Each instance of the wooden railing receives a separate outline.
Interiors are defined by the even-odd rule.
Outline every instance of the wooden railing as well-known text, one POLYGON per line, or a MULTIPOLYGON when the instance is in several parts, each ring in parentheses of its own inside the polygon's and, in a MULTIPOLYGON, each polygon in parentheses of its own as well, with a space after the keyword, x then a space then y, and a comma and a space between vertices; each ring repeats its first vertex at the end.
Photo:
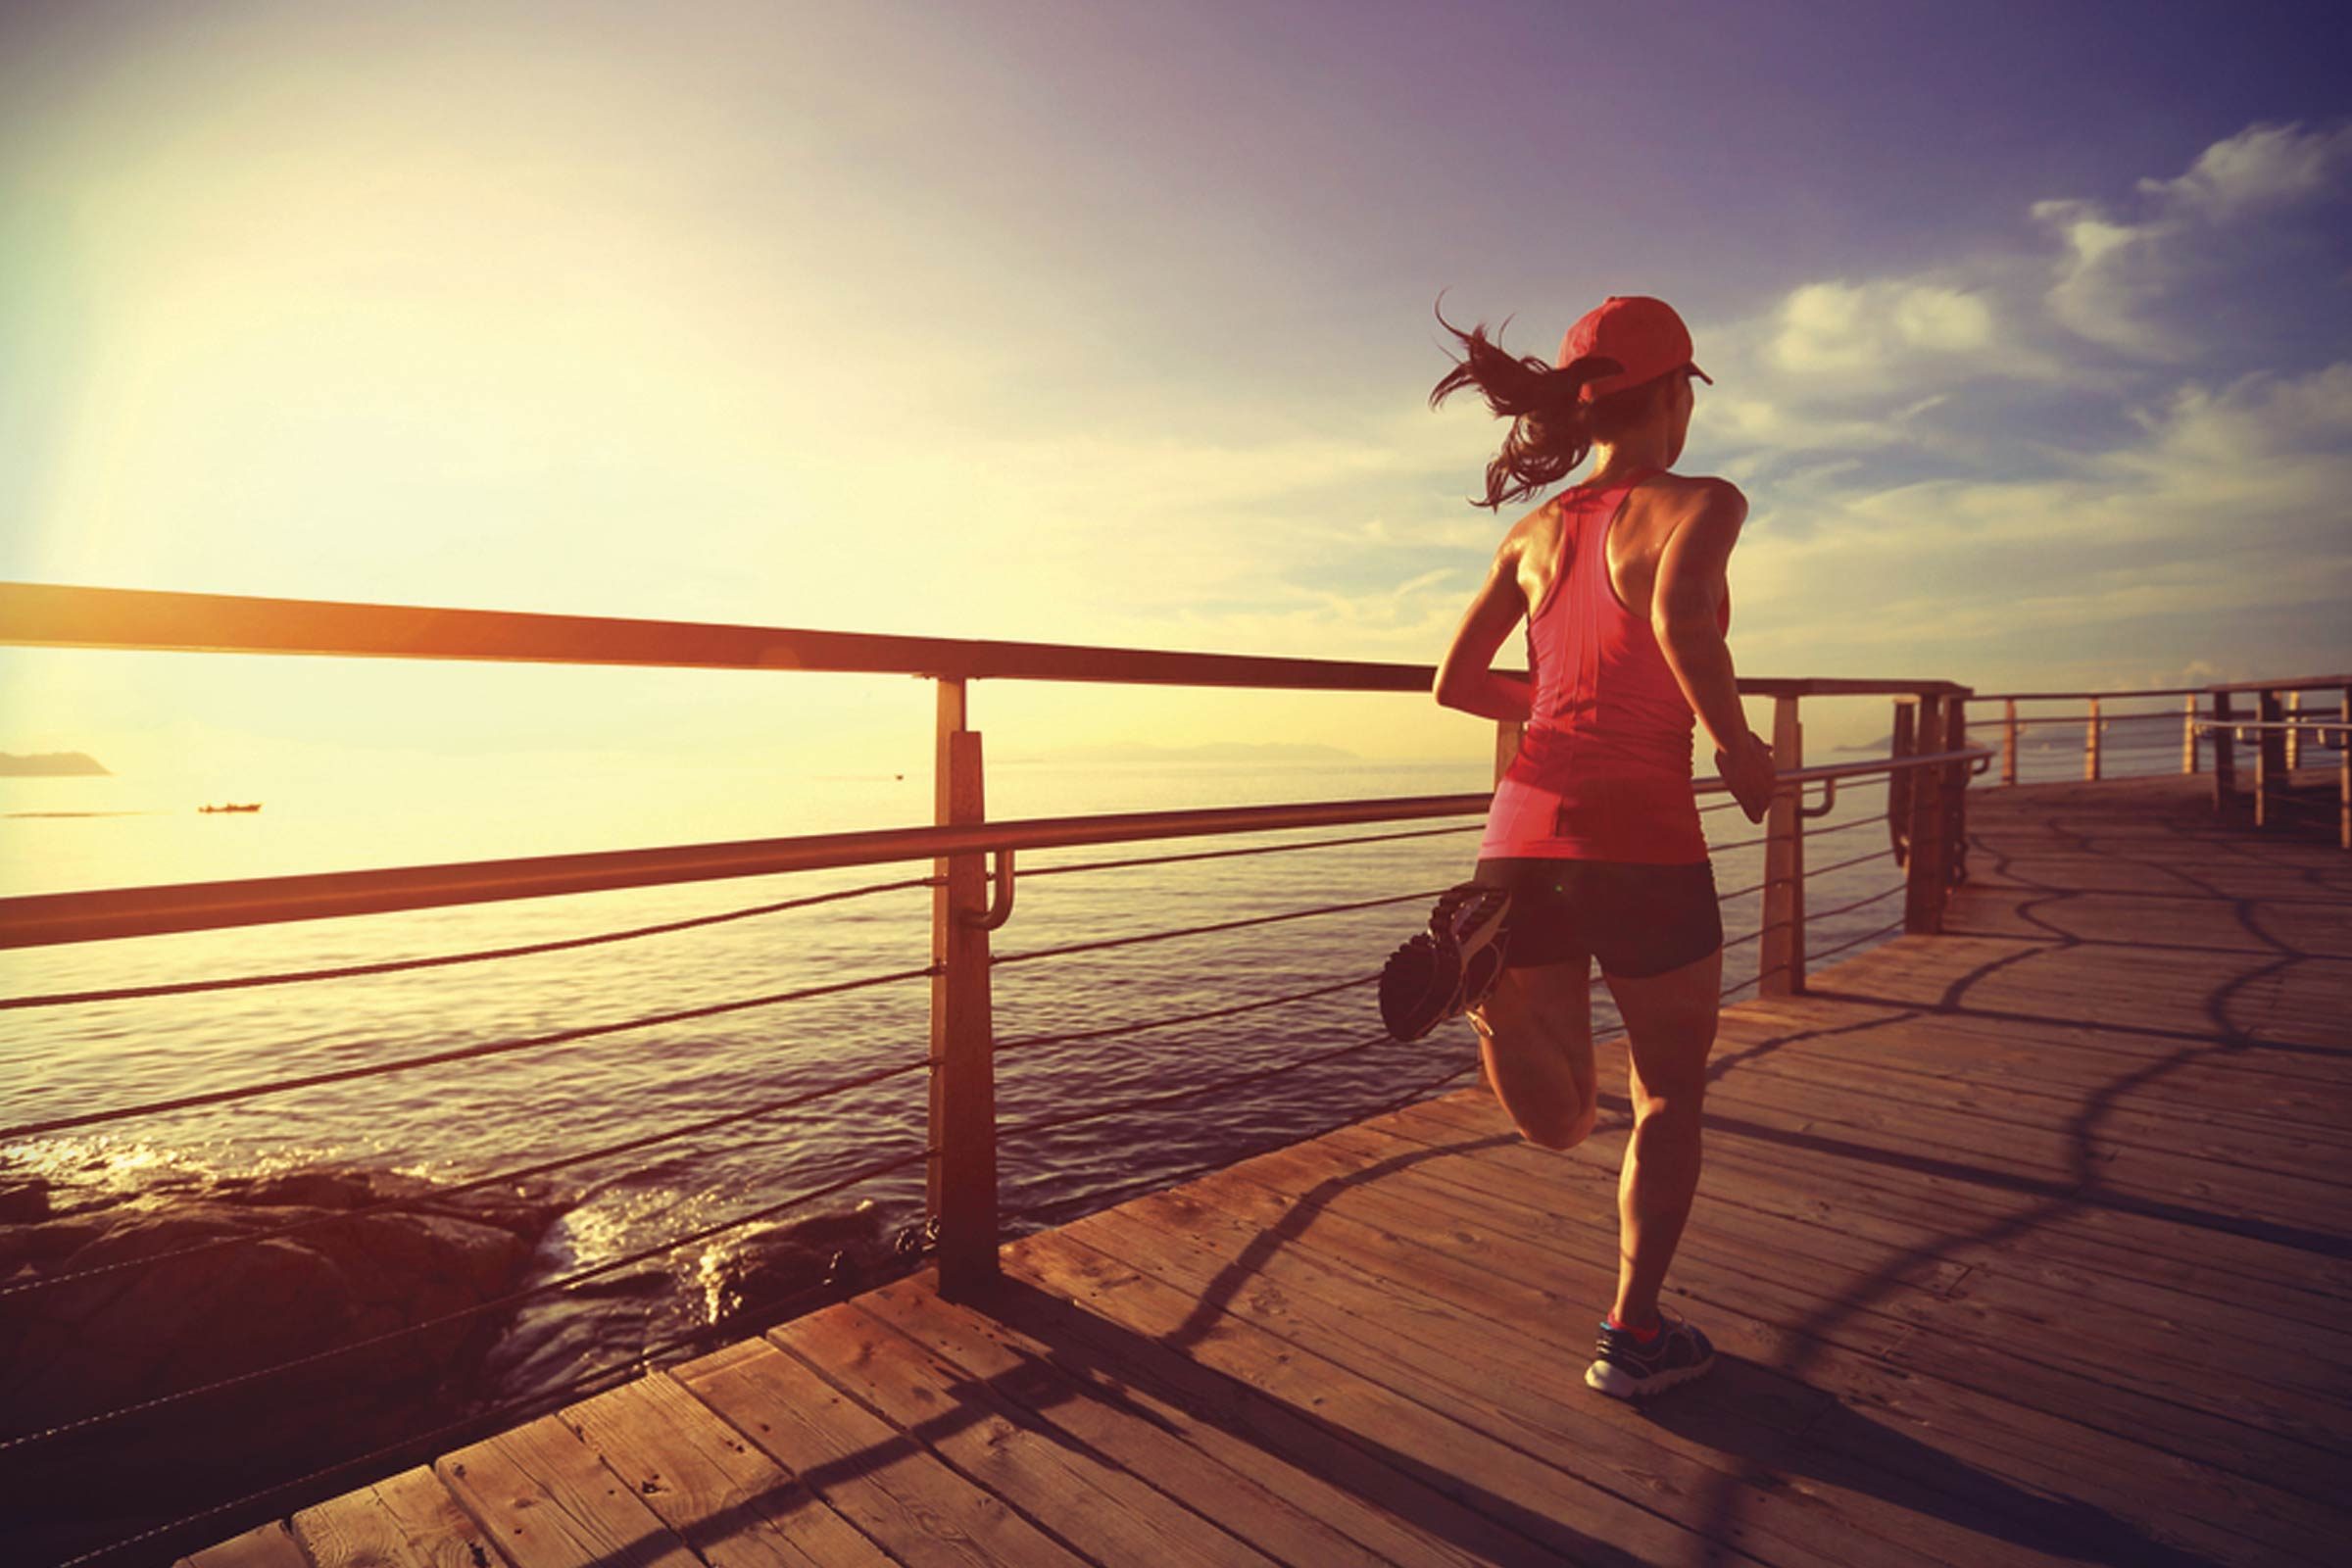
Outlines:
MULTIPOLYGON (((968 685, 979 678, 1430 694, 1436 672, 1428 665, 856 634, 796 629, 0 583, 0 644, 131 650, 907 674, 935 680, 935 815, 931 826, 645 850, 0 899, 0 946, 21 947, 930 858, 937 877, 932 913, 930 1212, 937 1224, 942 1291, 962 1295, 995 1277, 998 1237, 990 934, 1009 911, 1015 853, 1031 849, 1484 813, 1491 796, 1480 794, 988 821, 981 734, 969 726, 968 685)), ((1906 869, 1904 929, 1936 932, 1949 887, 1963 875, 1965 786, 1991 755, 1966 746, 1963 686, 1935 680, 1741 679, 1740 693, 1772 697, 1780 787, 1767 813, 1766 875, 1757 984, 1768 996, 1802 991, 1806 976, 1803 821, 1828 809, 1839 779, 1888 776, 1890 849, 1906 869), (1835 766, 1805 766, 1799 706, 1804 697, 1892 696, 1896 701, 1895 756, 1835 766), (1808 808, 1803 792, 1818 785, 1826 798, 1808 808)), ((1515 725, 1503 728, 1496 767, 1517 748, 1515 725)), ((1721 780, 1701 779, 1699 793, 1722 793, 1721 780)))

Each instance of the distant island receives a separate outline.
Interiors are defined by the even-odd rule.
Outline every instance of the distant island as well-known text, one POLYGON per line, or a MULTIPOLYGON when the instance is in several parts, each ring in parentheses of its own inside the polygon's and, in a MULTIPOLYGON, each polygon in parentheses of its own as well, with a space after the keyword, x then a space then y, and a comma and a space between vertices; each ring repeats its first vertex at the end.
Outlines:
POLYGON ((1363 760, 1358 755, 1340 748, 1323 745, 1273 743, 1214 743, 1184 747, 1166 747, 1141 743, 1120 743, 1061 749, 1036 755, 1003 760, 1009 762, 1213 762, 1278 764, 1351 762, 1363 760))
POLYGON ((0 777, 68 776, 112 776, 111 771, 88 755, 75 752, 20 756, 0 752, 0 777))

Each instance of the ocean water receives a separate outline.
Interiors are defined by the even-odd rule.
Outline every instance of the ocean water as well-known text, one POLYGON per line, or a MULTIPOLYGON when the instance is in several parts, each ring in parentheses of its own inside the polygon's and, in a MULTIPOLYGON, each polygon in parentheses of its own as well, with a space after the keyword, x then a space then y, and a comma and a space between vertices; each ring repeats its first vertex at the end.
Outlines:
MULTIPOLYGON (((0 1012, 0 1126, 674 1012, 925 965, 930 892, 912 888, 565 952, 351 979, 0 1012)), ((243 1173, 319 1163, 382 1166, 462 1181, 661 1132, 925 1055, 929 983, 921 978, 15 1143, 0 1159, 68 1182, 134 1187, 164 1171, 243 1173)), ((994 1008, 1000 1043, 1115 1028, 1368 978, 1426 916, 1426 897, 1470 873, 1480 821, 1467 818, 1025 854, 1014 915, 995 937, 994 1008), (1447 826, 1445 836, 1119 869, 1041 875, 1056 865, 1447 826), (1035 950, 1408 894, 1392 906, 1022 962, 1035 950)), ((270 791, 261 813, 210 816, 126 779, 0 779, 0 890, 21 893, 915 824, 930 816, 927 772, 758 779, 684 775, 453 781, 439 800, 407 784, 390 799, 350 782, 270 791)), ((1012 1236, 1254 1151, 1314 1136, 1475 1061, 1475 1037, 1460 1019, 1410 1045, 1383 1041, 1372 986, 1364 984, 1267 1010, 1004 1051, 998 1069, 1001 1205, 1012 1236), (1198 1086, 1365 1041, 1368 1050, 1236 1090, 1019 1135, 1019 1123, 1198 1086)), ((19 997, 319 968, 562 940, 713 914, 929 873, 913 863, 0 953, 0 995, 19 997)), ((923 1147, 927 1087, 918 1072, 795 1109, 563 1171, 566 1209, 534 1264, 543 1280, 661 1244, 923 1147)), ((991 763, 992 817, 1482 792, 1490 763, 1300 765, 991 763)), ((547 1389, 712 1318, 764 1227, 752 1227, 633 1266, 591 1296, 549 1298, 524 1309, 495 1356, 499 1395, 547 1389)), ((1824 910, 1900 885, 1886 832, 1883 781, 1842 788, 1810 863, 1865 858, 1809 882, 1810 907, 1824 910)), ((848 1219, 875 1255, 923 1213, 919 1165, 828 1198, 813 1212, 848 1219)), ((1762 880, 1761 829, 1731 808, 1704 815, 1724 891, 1762 880)), ((1900 893, 1809 926, 1816 953, 1899 919, 1900 893)), ((2111 773, 2178 769, 2178 729, 2169 744, 2110 754, 2111 773)), ((2080 776, 2077 747, 2026 751, 2027 778, 2080 776)), ((1758 895, 1726 901, 1728 938, 1756 929, 1758 895)), ((1758 943, 1728 951, 1726 983, 1754 975, 1758 943)), ((1617 1027, 1604 985, 1594 982, 1595 1029, 1617 1027)))

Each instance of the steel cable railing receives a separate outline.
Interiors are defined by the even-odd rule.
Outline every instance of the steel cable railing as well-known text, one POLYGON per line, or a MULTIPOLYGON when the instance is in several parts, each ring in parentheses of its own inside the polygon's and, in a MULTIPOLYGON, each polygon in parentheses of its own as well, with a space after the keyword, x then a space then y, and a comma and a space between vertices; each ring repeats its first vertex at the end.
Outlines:
POLYGON ((1884 850, 1875 851, 1818 867, 1808 866, 1802 875, 1807 881, 1816 876, 1859 865, 1890 858, 1889 851, 1884 850))
POLYGON ((474 1059, 788 1003, 935 975, 939 966, 930 966, 589 1026, 514 1041, 494 1042, 394 1060, 299 1076, 104 1110, 0 1128, 0 1143, 141 1116, 232 1102, 292 1091, 413 1070, 424 1066, 474 1059))
POLYGON ((1446 890, 1436 890, 1314 907, 1269 915, 1084 942, 991 957, 992 967, 1152 942, 1202 935, 1406 903, 1433 901, 1446 890))
POLYGON ((1338 1059, 1381 1046, 1398 1043, 1385 1032, 1345 1046, 1271 1067, 1256 1069, 1182 1090, 1133 1097, 1083 1111, 1039 1118, 997 1129, 1000 1145, 1005 1140, 1155 1105, 1174 1102, 1207 1094, 1241 1087, 1330 1060, 1338 1059))
MULTIPOLYGON (((239 1513, 272 1499, 314 1497, 320 1483, 351 1476, 384 1476, 407 1460, 434 1455, 450 1440, 494 1433, 596 1395, 645 1374, 669 1355, 706 1347, 720 1325, 707 1325, 646 1347, 623 1360, 606 1363, 558 1387, 525 1395, 227 1500, 214 1504, 62 1560, 56 1568, 77 1568, 98 1563, 133 1547, 176 1537, 205 1522, 239 1513)), ((829 1285, 801 1292, 777 1304, 779 1310, 796 1309, 839 1293, 829 1285)))
POLYGON ((876 1083, 927 1070, 931 1064, 927 1056, 908 1063, 871 1071, 753 1106, 560 1157, 413 1194, 385 1199, 271 1228, 244 1232, 173 1250, 122 1258, 59 1274, 0 1284, 0 1298, 177 1259, 206 1254, 243 1245, 273 1241, 354 1219, 433 1207, 458 1197, 550 1174, 556 1171, 759 1119, 876 1083))
POLYGON ((1102 1027, 1025 1037, 996 1043, 992 1049, 997 1055, 1038 1046, 1098 1040, 1239 1014, 1300 1002, 1369 985, 1381 979, 1379 971, 1368 975, 1300 992, 1227 1006, 1102 1027))
POLYGON ((651 1260, 838 1193, 859 1183, 921 1162, 939 1152, 931 1147, 876 1162, 818 1188, 547 1281, 391 1330, 292 1358, 0 1441, 1 1454, 285 1374, 290 1371, 337 1360, 364 1350, 480 1317, 551 1294, 561 1294, 585 1281, 651 1260))
POLYGON ((934 876, 876 884, 623 930, 518 946, 310 970, 228 977, 85 992, 0 998, 0 1010, 116 1002, 285 984, 366 977, 496 959, 536 956, 672 933, 879 893, 939 886, 941 879, 934 876))
MULTIPOLYGON (((1907 884, 1898 882, 1870 896, 1830 909, 1810 912, 1808 918, 1826 919, 1880 901, 1904 891, 1907 884)), ((1819 956, 1823 955, 1816 954, 1808 956, 1819 956)))
MULTIPOLYGON (((1046 1228, 1055 1216, 1074 1209, 1089 1213, 1112 1207, 1134 1196, 1159 1190, 1237 1165, 1281 1148, 1290 1147, 1292 1140, 1286 1136, 1237 1154, 1225 1153, 1171 1171, 1155 1172, 1104 1191, 1075 1194, 1034 1204, 1002 1216, 1005 1220, 1027 1220, 1046 1228)), ((1475 1059, 1417 1085, 1403 1095, 1367 1109, 1348 1111, 1349 1125, 1383 1115, 1427 1097, 1450 1083, 1479 1069, 1479 1061, 1475 1059)))

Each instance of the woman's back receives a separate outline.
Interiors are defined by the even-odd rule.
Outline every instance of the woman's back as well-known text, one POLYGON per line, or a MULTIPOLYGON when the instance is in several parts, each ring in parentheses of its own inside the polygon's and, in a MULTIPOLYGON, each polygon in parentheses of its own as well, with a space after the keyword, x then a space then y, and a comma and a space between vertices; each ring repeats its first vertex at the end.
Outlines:
MULTIPOLYGON (((1692 499, 1715 481, 1686 479, 1654 468, 1573 487, 1529 518, 1520 544, 1518 578, 1530 608, 1526 624, 1528 662, 1535 679, 1533 708, 1517 755, 1498 785, 1481 855, 1688 864, 1707 858, 1690 786, 1694 715, 1651 630, 1651 604, 1659 560, 1692 499)), ((1728 631, 1729 600, 1719 609, 1720 624, 1728 631)))

